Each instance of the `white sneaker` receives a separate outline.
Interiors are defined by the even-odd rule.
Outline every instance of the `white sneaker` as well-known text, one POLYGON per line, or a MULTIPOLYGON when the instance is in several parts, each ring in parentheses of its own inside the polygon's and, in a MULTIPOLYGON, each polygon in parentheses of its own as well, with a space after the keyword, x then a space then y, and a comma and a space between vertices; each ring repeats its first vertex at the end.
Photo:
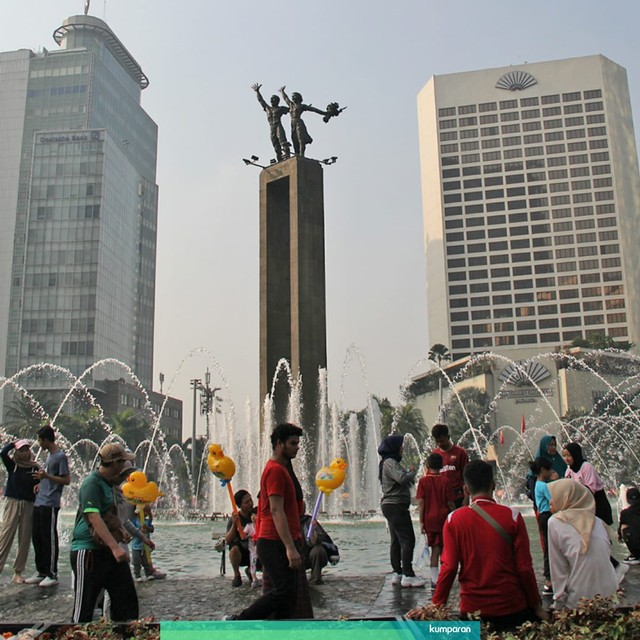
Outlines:
POLYGON ((34 575, 24 580, 25 584, 39 584, 43 581, 46 576, 45 576, 38 574, 34 574, 34 575))
POLYGON ((624 581, 626 573, 627 573, 629 569, 629 565, 625 564, 619 564, 615 569, 616 574, 618 582, 618 586, 624 581))
POLYGON ((426 580, 417 576, 403 576, 401 580, 401 585, 403 588, 418 587, 424 587, 426 583, 426 580))
POLYGON ((41 587, 46 588, 57 585, 59 581, 55 578, 52 578, 47 576, 40 582, 38 586, 41 587))
POLYGON ((395 573, 392 573, 391 584, 393 585, 397 585, 401 583, 403 577, 402 574, 393 572, 395 573))
POLYGON ((640 559, 633 556, 629 556, 622 561, 622 562, 628 565, 640 565, 640 559))

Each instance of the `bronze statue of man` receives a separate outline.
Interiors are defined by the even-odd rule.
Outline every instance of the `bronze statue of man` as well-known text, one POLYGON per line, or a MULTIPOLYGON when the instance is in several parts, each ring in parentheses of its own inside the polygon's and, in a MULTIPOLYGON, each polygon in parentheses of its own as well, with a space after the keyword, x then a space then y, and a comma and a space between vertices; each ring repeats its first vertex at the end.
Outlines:
POLYGON ((270 105, 265 102, 260 92, 261 84, 255 83, 252 87, 256 94, 258 101, 266 113, 270 127, 271 139, 272 144, 276 153, 277 160, 280 161, 290 157, 290 144, 287 140, 284 128, 281 121, 283 115, 289 112, 289 108, 285 107, 279 105, 281 99, 276 95, 272 95, 270 99, 270 105))

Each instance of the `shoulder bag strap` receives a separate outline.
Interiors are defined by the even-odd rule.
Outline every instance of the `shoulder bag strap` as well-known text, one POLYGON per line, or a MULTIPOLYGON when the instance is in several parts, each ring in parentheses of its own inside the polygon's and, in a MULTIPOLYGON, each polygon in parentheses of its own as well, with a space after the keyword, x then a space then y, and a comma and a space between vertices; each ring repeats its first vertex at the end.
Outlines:
POLYGON ((511 546, 514 544, 512 538, 502 526, 483 509, 478 506, 476 502, 472 502, 469 506, 472 510, 484 519, 487 523, 491 525, 498 534, 511 546))

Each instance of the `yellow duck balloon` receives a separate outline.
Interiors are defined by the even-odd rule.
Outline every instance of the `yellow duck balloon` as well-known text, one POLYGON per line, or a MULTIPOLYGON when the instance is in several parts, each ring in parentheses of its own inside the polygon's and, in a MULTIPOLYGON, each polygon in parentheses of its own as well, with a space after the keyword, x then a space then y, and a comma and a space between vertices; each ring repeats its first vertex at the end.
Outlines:
POLYGON ((321 468, 317 473, 315 479, 316 485, 320 491, 326 495, 330 495, 332 491, 341 486, 344 481, 348 464, 343 458, 335 458, 329 465, 321 468))
POLYGON ((157 484, 152 481, 148 481, 145 473, 141 471, 135 471, 129 475, 128 481, 123 484, 122 490, 126 500, 133 504, 140 505, 151 504, 157 500, 160 496, 164 495, 158 488, 157 484))
POLYGON ((224 483, 230 481, 235 474, 236 468, 234 461, 229 457, 224 454, 222 447, 218 444, 212 444, 208 447, 209 452, 207 460, 208 465, 211 472, 224 483))

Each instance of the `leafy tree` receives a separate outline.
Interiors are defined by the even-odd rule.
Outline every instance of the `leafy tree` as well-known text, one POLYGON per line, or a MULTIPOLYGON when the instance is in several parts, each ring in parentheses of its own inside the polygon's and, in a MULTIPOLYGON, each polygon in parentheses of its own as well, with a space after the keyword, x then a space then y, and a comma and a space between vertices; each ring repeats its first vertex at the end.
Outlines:
MULTIPOLYGON (((441 369, 442 361, 451 359, 451 355, 448 348, 444 345, 436 342, 430 349, 427 358, 437 364, 439 369, 441 369)), ((442 371, 438 371, 439 408, 442 412, 443 396, 443 375, 442 371)))
POLYGON ((54 400, 40 396, 39 394, 33 393, 32 396, 33 400, 29 397, 24 395, 20 395, 10 402, 6 411, 6 423, 7 430, 12 432, 19 436, 33 439, 39 428, 46 424, 46 416, 53 417, 57 409, 57 404, 54 400))
POLYGON ((586 348, 603 350, 604 349, 617 349, 623 351, 629 351, 636 345, 628 341, 615 341, 613 337, 600 333, 590 335, 586 338, 578 337, 574 338, 571 344, 572 347, 586 348))
POLYGON ((435 343, 430 349, 428 353, 428 359, 438 364, 440 368, 442 361, 451 360, 451 355, 448 348, 444 345, 439 343, 435 343))
POLYGON ((88 407, 76 411, 72 413, 61 412, 56 419, 54 426, 64 437, 72 443, 76 442, 82 439, 88 439, 92 440, 98 444, 106 437, 107 432, 101 419, 101 414, 98 407, 88 407))
POLYGON ((112 415, 107 420, 115 433, 123 439, 132 450, 148 437, 149 431, 149 423, 132 409, 129 408, 117 414, 112 415))
POLYGON ((466 431, 470 428, 469 421, 475 429, 479 430, 487 437, 491 436, 484 419, 491 403, 491 400, 485 391, 476 387, 468 387, 459 391, 457 397, 454 393, 446 406, 447 423, 453 440, 457 441, 462 435, 466 431), (467 422, 467 414, 469 418, 467 422))

